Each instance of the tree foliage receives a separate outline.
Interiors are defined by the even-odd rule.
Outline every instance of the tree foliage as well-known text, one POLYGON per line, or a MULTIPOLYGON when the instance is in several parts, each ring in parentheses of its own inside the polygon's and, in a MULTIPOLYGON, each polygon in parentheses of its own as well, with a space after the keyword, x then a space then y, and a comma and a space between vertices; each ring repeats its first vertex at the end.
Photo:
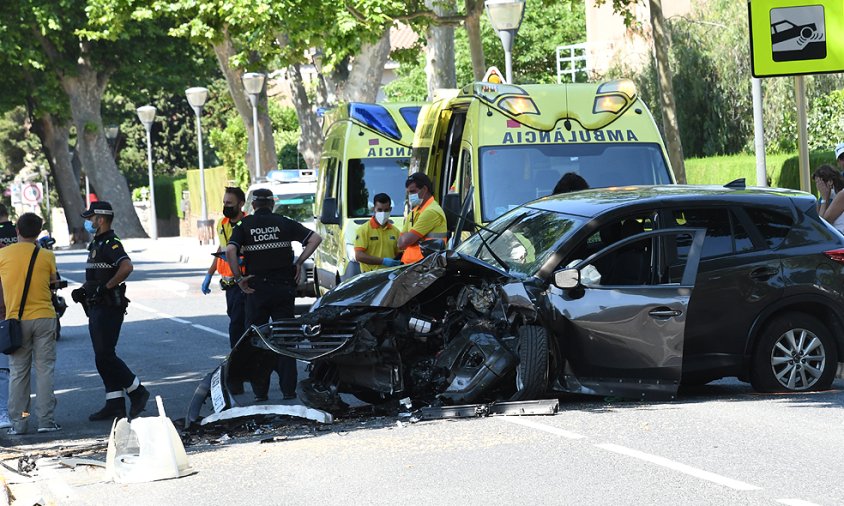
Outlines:
MULTIPOLYGON (((554 3, 546 6, 543 0, 527 0, 524 20, 514 41, 513 58, 514 78, 517 84, 542 83, 556 83, 556 46, 583 43, 586 37, 585 26, 585 11, 583 3, 554 3), (549 23, 550 18, 555 22, 549 23)), ((399 78, 385 86, 386 96, 393 101, 416 101, 425 100, 427 93, 425 83, 424 58, 417 49, 399 52, 399 57, 403 64, 399 69, 399 78)), ((461 30, 455 33, 455 55, 458 87, 474 81, 466 31, 461 30)), ((504 71, 504 54, 502 46, 486 15, 481 20, 483 48, 488 66, 495 66, 504 71)))

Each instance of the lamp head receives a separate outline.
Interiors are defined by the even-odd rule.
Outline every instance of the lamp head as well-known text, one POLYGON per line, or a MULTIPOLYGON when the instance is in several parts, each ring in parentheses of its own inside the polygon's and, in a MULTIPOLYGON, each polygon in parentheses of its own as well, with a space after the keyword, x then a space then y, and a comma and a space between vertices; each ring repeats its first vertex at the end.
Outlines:
POLYGON ((191 87, 186 90, 185 93, 189 103, 195 110, 203 107, 207 99, 208 95, 208 89, 203 87, 191 87))
MULTIPOLYGON (((156 110, 155 106, 149 105, 138 107, 136 111, 139 119, 145 127, 151 126, 155 118, 156 110)), ((106 136, 111 139, 115 138, 120 127, 106 127, 106 136), (111 136, 110 133, 111 128, 115 128, 114 135, 115 136, 111 136)))
POLYGON ((485 0, 486 10, 492 26, 496 31, 511 30, 518 31, 524 15, 525 5, 525 0, 485 0))
POLYGON ((251 95, 256 95, 261 93, 265 79, 265 75, 261 73, 249 72, 242 75, 242 82, 247 93, 251 95))

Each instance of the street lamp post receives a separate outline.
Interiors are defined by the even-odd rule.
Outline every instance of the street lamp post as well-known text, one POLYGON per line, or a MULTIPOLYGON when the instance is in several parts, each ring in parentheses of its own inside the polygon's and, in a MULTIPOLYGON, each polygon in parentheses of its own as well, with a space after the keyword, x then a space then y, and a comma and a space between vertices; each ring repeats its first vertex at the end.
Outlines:
POLYGON ((204 172, 204 165, 201 126, 201 117, 202 109, 207 99, 208 93, 208 89, 203 87, 193 87, 186 90, 186 96, 196 115, 197 121, 197 130, 198 154, 200 177, 201 207, 201 221, 206 222, 208 218, 204 172))
POLYGON ((512 49, 514 40, 524 16, 525 0, 486 0, 485 4, 487 13, 492 26, 497 32, 502 43, 505 54, 505 67, 506 79, 509 84, 513 84, 512 67, 512 49))
POLYGON ((146 130, 148 167, 149 195, 149 223, 150 235, 153 240, 157 240, 158 236, 157 225, 157 219, 154 195, 153 165, 151 143, 151 129, 155 118, 156 108, 150 105, 147 105, 137 108, 137 116, 144 126, 146 130))
POLYGON ((254 146, 255 160, 255 174, 253 182, 257 181, 261 173, 260 146, 259 140, 258 117, 258 110, 257 106, 259 97, 264 85, 265 75, 260 73, 250 72, 242 75, 242 81, 245 89, 249 96, 252 107, 253 115, 254 146))

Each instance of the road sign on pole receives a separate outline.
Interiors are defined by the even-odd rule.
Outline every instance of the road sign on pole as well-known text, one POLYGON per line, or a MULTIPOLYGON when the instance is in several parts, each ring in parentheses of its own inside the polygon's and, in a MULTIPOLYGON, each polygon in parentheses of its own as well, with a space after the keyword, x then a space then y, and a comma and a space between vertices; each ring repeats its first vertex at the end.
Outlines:
POLYGON ((36 205, 40 204, 43 198, 43 188, 41 183, 25 183, 21 190, 21 198, 23 203, 29 205, 36 205))
POLYGON ((844 71, 844 39, 837 35, 844 31, 844 3, 840 0, 750 0, 748 4, 750 31, 752 73, 753 77, 766 77, 839 72, 844 71))

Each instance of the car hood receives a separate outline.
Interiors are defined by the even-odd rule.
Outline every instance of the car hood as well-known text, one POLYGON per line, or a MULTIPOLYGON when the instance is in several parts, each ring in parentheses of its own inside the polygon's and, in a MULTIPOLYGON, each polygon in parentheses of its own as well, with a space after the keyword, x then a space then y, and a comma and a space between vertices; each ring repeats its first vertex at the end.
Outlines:
POLYGON ((346 307, 376 307, 396 308, 403 305, 445 275, 459 271, 461 274, 490 279, 514 278, 504 271, 473 257, 451 251, 447 251, 430 255, 419 262, 390 269, 381 269, 353 277, 330 291, 316 302, 312 310, 325 306, 346 307))

